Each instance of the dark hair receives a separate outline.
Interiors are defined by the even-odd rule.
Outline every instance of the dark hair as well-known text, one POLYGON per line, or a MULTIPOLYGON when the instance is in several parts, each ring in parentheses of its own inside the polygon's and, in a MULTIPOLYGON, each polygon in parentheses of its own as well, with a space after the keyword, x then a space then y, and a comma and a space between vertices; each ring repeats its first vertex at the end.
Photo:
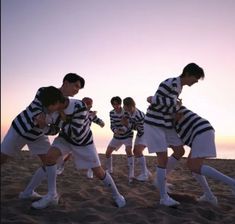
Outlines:
POLYGON ((88 97, 85 97, 81 100, 87 105, 92 105, 93 101, 92 98, 88 97))
POLYGON ((39 99, 41 102, 43 106, 47 107, 51 105, 53 105, 59 102, 62 103, 66 102, 65 101, 65 98, 62 93, 59 89, 53 86, 48 86, 50 87, 44 87, 39 94, 39 99))
POLYGON ((181 75, 181 77, 183 77, 187 75, 196 77, 197 79, 201 79, 199 78, 203 79, 205 75, 203 69, 196 64, 195 63, 191 63, 185 66, 181 75))
POLYGON ((130 97, 126 97, 123 101, 123 105, 126 106, 134 106, 135 108, 135 100, 134 102, 133 98, 130 97))
POLYGON ((122 103, 122 99, 118 96, 114 96, 116 97, 112 97, 110 103, 111 101, 112 106, 116 101, 119 105, 120 104, 122 103))
POLYGON ((71 83, 76 83, 74 82, 80 81, 81 87, 81 89, 84 88, 85 84, 85 82, 84 78, 80 76, 75 73, 69 73, 65 75, 63 79, 63 82, 67 81, 71 83))

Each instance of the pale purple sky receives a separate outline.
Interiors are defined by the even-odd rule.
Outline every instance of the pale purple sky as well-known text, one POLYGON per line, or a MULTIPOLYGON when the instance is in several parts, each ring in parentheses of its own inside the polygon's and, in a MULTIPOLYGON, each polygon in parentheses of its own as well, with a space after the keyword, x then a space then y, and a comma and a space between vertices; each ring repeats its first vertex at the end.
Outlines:
POLYGON ((184 66, 193 61, 205 69, 205 79, 197 84, 190 88, 184 88, 181 97, 186 106, 209 120, 216 130, 217 140, 225 139, 235 146, 235 107, 234 103, 235 91, 234 85, 235 81, 235 1, 229 0, 97 0, 1 0, 1 122, 1 132, 3 137, 13 118, 30 103, 39 87, 51 85, 59 87, 65 74, 69 72, 75 72, 83 76, 86 80, 86 86, 75 98, 89 96, 94 99, 94 109, 98 111, 98 115, 106 122, 106 127, 102 129, 93 125, 94 131, 98 143, 104 135, 104 145, 107 145, 112 135, 109 125, 110 98, 116 94, 123 98, 129 96, 134 97, 138 108, 145 112, 147 107, 146 97, 154 94, 160 82, 166 78, 180 75, 184 66))

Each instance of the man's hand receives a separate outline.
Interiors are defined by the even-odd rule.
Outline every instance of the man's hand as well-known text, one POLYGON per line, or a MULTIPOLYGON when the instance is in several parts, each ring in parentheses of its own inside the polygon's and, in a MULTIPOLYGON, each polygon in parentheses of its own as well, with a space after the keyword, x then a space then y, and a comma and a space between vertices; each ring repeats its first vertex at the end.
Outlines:
POLYGON ((152 102, 152 96, 148 96, 150 97, 147 97, 147 102, 151 104, 152 102))
POLYGON ((122 125, 127 127, 129 122, 128 123, 128 118, 127 117, 124 117, 121 119, 121 123, 122 125))
POLYGON ((46 118, 46 114, 42 112, 43 113, 38 114, 34 119, 34 124, 38 126, 38 127, 42 129, 43 128, 46 126, 47 126, 46 118))

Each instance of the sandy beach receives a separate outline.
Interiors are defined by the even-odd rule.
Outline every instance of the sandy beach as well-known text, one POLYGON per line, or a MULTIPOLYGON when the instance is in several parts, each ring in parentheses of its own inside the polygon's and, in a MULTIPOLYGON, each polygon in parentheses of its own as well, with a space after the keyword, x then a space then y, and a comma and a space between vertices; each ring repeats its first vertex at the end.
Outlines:
MULTIPOLYGON (((39 159, 30 157, 29 152, 22 152, 21 157, 2 166, 1 171, 1 223, 30 224, 47 224, 51 223, 62 224, 88 223, 105 224, 119 224, 123 223, 144 224, 156 223, 161 224, 193 224, 197 223, 204 224, 214 223, 223 224, 235 223, 235 197, 232 196, 229 186, 211 179, 207 178, 212 190, 218 199, 219 205, 214 206, 207 203, 197 202, 196 198, 200 196, 202 192, 200 188, 185 165, 186 158, 183 158, 179 166, 173 171, 169 177, 169 182, 174 186, 171 196, 182 204, 176 208, 171 208, 159 205, 159 193, 151 181, 147 182, 139 182, 135 180, 132 184, 128 184, 127 173, 127 161, 125 155, 113 155, 114 172, 112 175, 117 185, 120 192, 125 196, 127 203, 124 208, 117 208, 112 200, 111 193, 104 187, 102 182, 97 179, 87 179, 85 171, 79 171, 75 169, 72 160, 68 161, 65 167, 65 171, 57 179, 57 186, 60 197, 59 205, 55 207, 51 207, 41 210, 31 209, 31 200, 21 200, 17 197, 29 181, 34 171, 40 166, 39 159)), ((210 165, 233 178, 235 177, 235 160, 228 160, 217 159, 215 160, 207 160, 206 164, 210 165)), ((155 157, 146 156, 147 164, 150 171, 155 175, 155 157)), ((36 191, 44 195, 47 190, 46 180, 36 191)), ((104 164, 104 155, 100 154, 101 163, 104 164)), ((136 164, 136 175, 138 175, 138 164, 136 164)))

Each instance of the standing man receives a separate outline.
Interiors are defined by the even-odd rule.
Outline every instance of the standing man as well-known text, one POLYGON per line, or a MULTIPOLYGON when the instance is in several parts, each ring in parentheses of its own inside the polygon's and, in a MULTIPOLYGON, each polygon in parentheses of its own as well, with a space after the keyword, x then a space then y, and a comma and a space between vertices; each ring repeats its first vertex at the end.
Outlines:
MULTIPOLYGON (((83 77, 80 76, 75 73, 69 73, 64 76, 62 84, 60 88, 58 88, 62 93, 64 97, 72 97, 78 93, 80 89, 83 89, 85 85, 85 81, 83 77)), ((44 158, 42 166, 37 169, 28 185, 26 187, 23 192, 20 193, 19 198, 22 199, 32 198, 33 197, 32 193, 34 192, 34 196, 36 193, 38 197, 42 197, 39 194, 34 191, 46 177, 46 171, 44 166, 45 164, 45 160, 44 158)), ((48 146, 44 148, 48 151, 50 147, 49 143, 48 146)), ((57 130, 57 134, 58 132, 60 130, 57 130)), ((49 118, 52 119, 52 117, 49 118)))
POLYGON ((147 112, 145 117, 144 132, 144 137, 150 154, 151 153, 157 153, 157 162, 156 177, 159 189, 160 195, 160 204, 167 206, 174 206, 180 203, 176 201, 169 196, 166 190, 166 179, 167 165, 169 168, 169 170, 174 168, 184 153, 183 144, 181 140, 178 136, 174 128, 174 118, 177 111, 180 107, 182 103, 178 98, 182 90, 183 86, 187 85, 191 86, 199 81, 198 80, 204 78, 204 73, 203 69, 194 63, 190 63, 184 67, 181 75, 177 77, 169 78, 162 82, 160 84, 154 96, 148 97, 147 100, 151 105, 148 107, 147 112), (174 152, 168 160, 167 154, 167 150, 168 146, 172 148, 174 152))
POLYGON ((122 145, 125 145, 125 149, 127 157, 128 171, 128 182, 132 182, 134 178, 134 157, 132 152, 132 148, 133 132, 131 128, 132 127, 127 127, 121 122, 123 121, 125 112, 121 105, 122 103, 122 99, 118 96, 112 97, 111 104, 112 105, 114 109, 110 112, 110 121, 111 125, 110 127, 113 133, 113 137, 108 146, 105 153, 106 157, 106 168, 110 174, 111 173, 113 172, 112 157, 112 155, 113 151, 117 151, 122 145))

